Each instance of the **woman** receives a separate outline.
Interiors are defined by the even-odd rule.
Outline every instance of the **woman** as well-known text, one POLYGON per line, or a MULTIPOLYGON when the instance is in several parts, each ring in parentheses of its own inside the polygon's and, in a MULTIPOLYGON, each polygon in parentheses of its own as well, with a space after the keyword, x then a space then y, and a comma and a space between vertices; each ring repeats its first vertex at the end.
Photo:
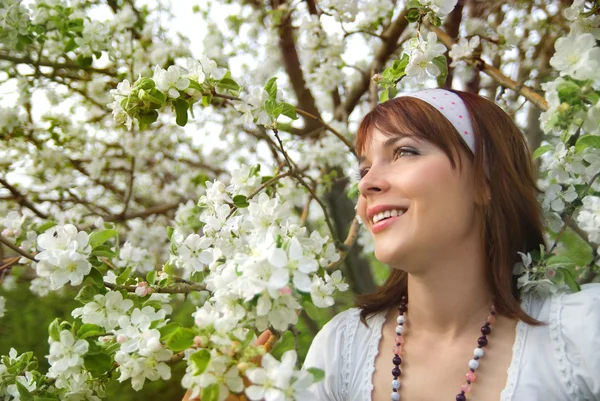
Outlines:
POLYGON ((393 268, 390 277, 376 293, 360 298, 358 307, 337 315, 315 336, 304 365, 324 369, 326 379, 313 385, 314 399, 325 401, 435 401, 439 400, 526 401, 600 400, 600 284, 584 285, 581 292, 544 297, 520 296, 512 273, 514 264, 520 260, 518 252, 530 252, 543 244, 542 218, 526 140, 510 118, 495 104, 474 94, 436 89, 412 93, 376 106, 363 120, 357 133, 357 152, 360 158, 360 174, 358 212, 364 225, 374 236, 376 258, 393 268))
POLYGON ((357 150, 360 157, 360 174, 358 212, 365 227, 373 234, 377 259, 393 268, 387 282, 374 294, 363 297, 358 306, 335 317, 317 335, 306 358, 305 367, 319 367, 326 371, 325 380, 314 385, 315 399, 335 401, 442 400, 529 401, 600 400, 600 284, 585 285, 579 293, 543 297, 519 296, 512 273, 514 264, 520 260, 518 252, 534 251, 543 243, 542 218, 525 138, 509 117, 495 103, 469 93, 436 89, 413 93, 376 106, 363 120, 357 134, 357 150))

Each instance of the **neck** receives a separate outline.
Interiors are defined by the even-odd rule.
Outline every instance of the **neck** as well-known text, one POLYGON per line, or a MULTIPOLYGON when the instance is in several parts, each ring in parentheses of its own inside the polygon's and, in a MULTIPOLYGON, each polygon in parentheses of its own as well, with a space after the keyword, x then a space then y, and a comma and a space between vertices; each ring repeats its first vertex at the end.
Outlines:
POLYGON ((481 325, 489 313, 492 302, 491 290, 485 276, 486 264, 483 249, 462 246, 452 248, 464 250, 452 253, 440 252, 444 256, 443 260, 428 261, 428 267, 413 273, 409 272, 408 285, 408 301, 407 324, 413 333, 430 334, 443 337, 450 340, 458 338, 475 325, 481 325))

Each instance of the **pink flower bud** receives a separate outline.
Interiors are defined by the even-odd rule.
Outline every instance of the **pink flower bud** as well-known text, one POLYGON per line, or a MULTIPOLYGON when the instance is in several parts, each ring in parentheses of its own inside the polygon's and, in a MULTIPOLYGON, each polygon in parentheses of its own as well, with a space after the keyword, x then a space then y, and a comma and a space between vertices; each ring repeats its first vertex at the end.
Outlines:
POLYGON ((118 335, 116 339, 117 343, 121 344, 127 341, 128 339, 129 338, 125 335, 121 334, 119 335, 118 335))
POLYGON ((291 295, 292 291, 292 289, 288 286, 285 287, 279 290, 280 294, 285 295, 291 295))
POLYGON ((548 270, 546 273, 546 278, 551 279, 553 279, 554 278, 556 273, 555 272, 554 270, 548 270))
POLYGON ((199 336, 195 336, 193 342, 194 340, 194 346, 198 348, 201 346, 201 338, 199 336))

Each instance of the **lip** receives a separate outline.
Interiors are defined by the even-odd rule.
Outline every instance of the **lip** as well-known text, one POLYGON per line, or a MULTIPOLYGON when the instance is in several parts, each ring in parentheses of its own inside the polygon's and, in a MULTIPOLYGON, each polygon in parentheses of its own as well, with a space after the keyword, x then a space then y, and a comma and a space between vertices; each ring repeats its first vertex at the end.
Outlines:
POLYGON ((385 229, 392 224, 398 219, 402 217, 403 215, 399 216, 397 216, 388 218, 384 220, 382 220, 376 223, 371 225, 371 230, 373 234, 379 233, 380 232, 385 229))

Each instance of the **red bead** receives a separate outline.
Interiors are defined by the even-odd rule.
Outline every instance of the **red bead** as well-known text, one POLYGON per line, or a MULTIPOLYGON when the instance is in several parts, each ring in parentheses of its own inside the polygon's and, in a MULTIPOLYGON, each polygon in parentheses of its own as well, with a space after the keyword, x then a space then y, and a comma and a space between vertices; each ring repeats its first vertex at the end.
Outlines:
POLYGON ((476 373, 469 371, 468 371, 465 376, 466 376, 466 379, 472 383, 476 381, 477 377, 476 373))

